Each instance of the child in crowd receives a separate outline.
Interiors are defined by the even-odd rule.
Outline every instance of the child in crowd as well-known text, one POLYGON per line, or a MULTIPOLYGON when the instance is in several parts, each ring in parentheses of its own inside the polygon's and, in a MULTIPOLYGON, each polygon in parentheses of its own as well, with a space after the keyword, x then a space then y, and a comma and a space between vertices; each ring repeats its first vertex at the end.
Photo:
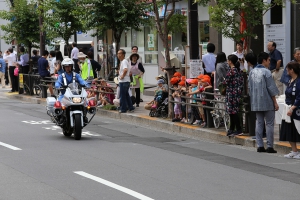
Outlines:
MULTIPOLYGON (((197 103, 198 105, 201 104, 204 106, 208 103, 205 100, 205 95, 201 95, 202 92, 206 92, 204 91, 208 88, 212 88, 210 81, 211 81, 209 76, 207 75, 202 75, 204 76, 199 76, 197 77, 201 79, 198 79, 199 86, 198 84, 200 94, 199 98, 203 100, 202 101, 197 103)), ((205 111, 206 109, 202 107, 198 107, 200 115, 202 119, 202 123, 199 125, 203 128, 207 126, 206 122, 205 111)))
POLYGON ((96 105, 97 101, 96 103, 97 100, 96 99, 97 93, 96 95, 97 89, 97 87, 95 82, 93 80, 91 88, 88 90, 87 91, 87 100, 88 100, 87 102, 92 99, 94 99, 96 105))
POLYGON ((156 109, 158 105, 158 103, 162 100, 163 92, 167 92, 167 91, 164 85, 164 80, 160 79, 159 79, 157 83, 158 84, 157 89, 153 92, 155 92, 154 103, 154 105, 150 108, 155 109, 156 109))
POLYGON ((182 113, 181 111, 182 117, 181 122, 185 123, 186 121, 187 123, 186 117, 187 119, 186 112, 186 104, 184 104, 186 101, 186 99, 181 97, 187 96, 185 95, 187 94, 186 87, 185 88, 186 84, 185 79, 182 79, 178 84, 180 92, 181 100, 181 101, 183 104, 181 104, 181 109, 182 113))
POLYGON ((182 119, 182 115, 181 106, 180 101, 181 103, 181 96, 179 91, 178 89, 174 91, 172 95, 172 98, 173 96, 175 102, 179 102, 177 103, 175 103, 174 106, 174 119, 172 119, 172 122, 180 122, 182 119))
POLYGON ((113 94, 114 92, 110 85, 109 84, 108 85, 106 81, 102 79, 101 81, 100 79, 100 87, 98 88, 99 94, 99 105, 100 103, 99 107, 102 107, 109 104, 112 104, 115 95, 113 94))
POLYGON ((174 77, 170 79, 170 83, 172 84, 174 91, 172 95, 172 98, 173 96, 175 102, 179 102, 178 103, 174 103, 174 119, 173 117, 172 122, 180 122, 182 118, 181 103, 180 105, 181 100, 180 93, 180 89, 178 87, 178 83, 179 83, 181 79, 178 77, 174 77))
MULTIPOLYGON (((197 98, 197 93, 199 93, 198 83, 198 79, 192 79, 190 82, 191 86, 189 87, 189 91, 188 95, 192 97, 192 98, 197 98)), ((200 124, 200 117, 199 115, 197 106, 192 106, 191 108, 192 113, 196 119, 194 123, 193 124, 193 125, 200 124)), ((192 102, 190 103, 197 105, 197 101, 196 99, 192 99, 192 102)))

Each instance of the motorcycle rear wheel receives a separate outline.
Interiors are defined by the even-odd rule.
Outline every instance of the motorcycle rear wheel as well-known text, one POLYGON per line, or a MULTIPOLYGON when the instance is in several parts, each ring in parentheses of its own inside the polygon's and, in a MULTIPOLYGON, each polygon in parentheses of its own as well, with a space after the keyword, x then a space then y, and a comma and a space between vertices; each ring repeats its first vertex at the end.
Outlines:
POLYGON ((69 129, 63 129, 63 132, 64 136, 69 137, 72 135, 73 131, 70 127, 69 129))
POLYGON ((80 140, 81 138, 82 133, 81 118, 81 114, 75 114, 74 117, 74 136, 75 140, 80 140))

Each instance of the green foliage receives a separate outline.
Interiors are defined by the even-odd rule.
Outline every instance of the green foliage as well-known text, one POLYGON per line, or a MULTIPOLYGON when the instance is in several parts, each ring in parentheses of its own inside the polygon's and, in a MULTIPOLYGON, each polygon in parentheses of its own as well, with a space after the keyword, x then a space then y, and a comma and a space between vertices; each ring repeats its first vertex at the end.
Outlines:
POLYGON ((9 12, 4 10, 0 11, 0 18, 9 21, 7 25, 1 25, 1 29, 5 32, 2 36, 6 43, 11 43, 15 39, 18 44, 22 44, 29 48, 33 47, 39 40, 39 26, 38 15, 35 2, 29 2, 29 3, 25 0, 14 0, 14 7, 11 7, 9 12))
POLYGON ((69 40, 73 34, 80 30, 84 32, 86 31, 83 25, 83 13, 86 12, 84 7, 78 6, 77 0, 61 0, 58 2, 55 0, 48 0, 44 1, 40 8, 44 15, 44 19, 43 28, 47 35, 46 36, 48 40, 52 40, 59 37, 63 38, 66 44, 69 44, 69 40))
POLYGON ((117 110, 117 107, 113 105, 108 104, 108 105, 103 106, 102 108, 106 110, 117 110))
POLYGON ((179 14, 174 14, 170 19, 167 25, 168 26, 169 34, 170 32, 175 33, 180 33, 185 32, 186 34, 187 30, 187 17, 183 15, 179 14))
POLYGON ((211 0, 194 0, 194 3, 197 3, 202 6, 207 6, 210 1, 211 0))
POLYGON ((77 1, 81 6, 86 8, 86 11, 81 14, 85 20, 86 29, 95 29, 98 35, 99 35, 108 30, 112 30, 114 34, 114 38, 116 43, 116 50, 118 50, 121 36, 124 30, 135 29, 133 30, 140 31, 140 26, 146 25, 149 21, 147 18, 145 11, 148 6, 144 0, 82 0, 77 1))
POLYGON ((209 13, 211 18, 210 25, 215 28, 226 37, 232 39, 236 41, 242 38, 249 38, 257 36, 253 31, 254 27, 261 24, 263 15, 274 6, 278 5, 282 6, 282 0, 274 0, 272 4, 265 3, 261 0, 245 0, 241 1, 233 0, 218 0, 217 5, 213 6, 209 6, 209 13), (241 15, 242 11, 245 13, 244 18, 246 22, 247 26, 246 30, 242 34, 240 31, 240 27, 241 15))

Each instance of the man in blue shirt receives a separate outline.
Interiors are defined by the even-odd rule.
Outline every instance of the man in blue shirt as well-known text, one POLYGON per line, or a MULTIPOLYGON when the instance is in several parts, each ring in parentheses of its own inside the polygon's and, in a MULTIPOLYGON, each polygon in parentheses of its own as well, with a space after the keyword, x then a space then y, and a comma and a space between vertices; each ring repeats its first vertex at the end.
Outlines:
MULTIPOLYGON (((72 72, 74 63, 70 58, 65 58, 62 62, 61 64, 65 72, 58 76, 58 78, 55 84, 55 88, 60 88, 68 85, 74 81, 77 82, 81 85, 83 85, 87 87, 89 87, 88 83, 82 79, 80 75, 74 72, 72 72), (74 76, 74 80, 73 79, 74 76)), ((65 92, 65 90, 61 90, 61 93, 58 98, 58 101, 60 101, 63 99, 65 92)))
POLYGON ((0 58, 0 76, 2 87, 3 88, 5 88, 5 78, 6 64, 3 58, 0 58))
POLYGON ((38 63, 38 72, 42 79, 44 79, 49 80, 44 82, 48 85, 48 86, 50 93, 52 97, 56 97, 55 96, 53 92, 52 83, 50 79, 51 78, 49 70, 49 64, 47 58, 49 54, 50 53, 46 50, 45 50, 41 58, 39 58, 38 63))
POLYGON ((20 57, 20 61, 18 63, 20 64, 21 68, 20 73, 27 74, 28 74, 29 70, 29 63, 28 65, 29 60, 29 56, 26 52, 25 54, 25 49, 22 45, 22 47, 20 47, 20 53, 21 53, 20 57))
POLYGON ((280 51, 276 49, 277 45, 275 42, 271 41, 270 41, 267 46, 269 53, 270 59, 270 65, 269 69, 272 73, 272 76, 279 91, 279 95, 283 94, 283 84, 280 80, 282 76, 283 72, 283 60, 282 55, 280 51))

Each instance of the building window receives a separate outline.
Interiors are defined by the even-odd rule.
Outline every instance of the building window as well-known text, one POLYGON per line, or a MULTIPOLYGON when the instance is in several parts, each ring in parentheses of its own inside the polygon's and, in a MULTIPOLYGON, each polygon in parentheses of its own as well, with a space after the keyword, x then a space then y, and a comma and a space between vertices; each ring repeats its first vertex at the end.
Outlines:
POLYGON ((209 21, 200 21, 199 24, 199 41, 201 45, 202 43, 202 54, 206 54, 207 52, 206 46, 210 39, 209 36, 209 21))
POLYGON ((145 49, 144 48, 145 56, 145 63, 158 64, 158 39, 157 30, 153 28, 149 27, 145 27, 144 35, 144 39, 145 49))

